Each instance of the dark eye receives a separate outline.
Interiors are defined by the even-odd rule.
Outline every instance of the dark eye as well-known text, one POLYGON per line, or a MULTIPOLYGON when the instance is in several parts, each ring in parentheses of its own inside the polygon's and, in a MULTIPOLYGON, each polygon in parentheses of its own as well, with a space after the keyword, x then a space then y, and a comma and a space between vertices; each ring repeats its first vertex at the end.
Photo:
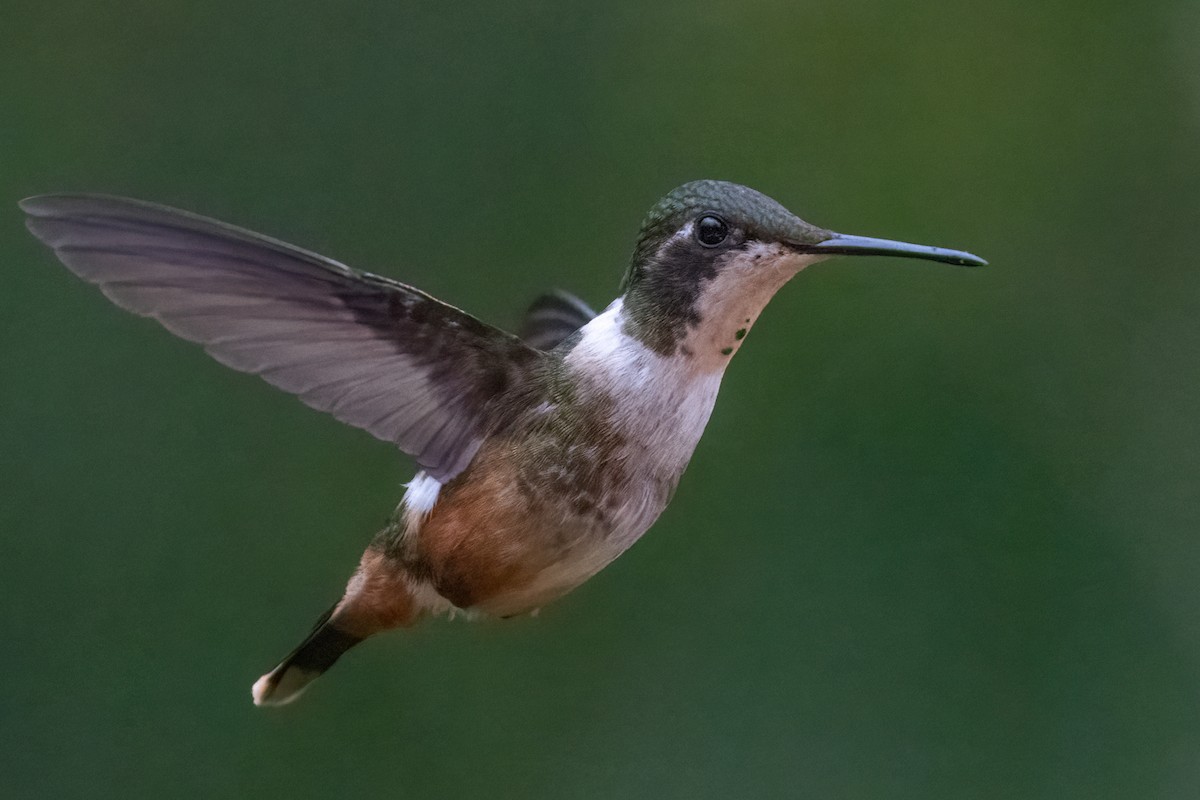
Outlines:
POLYGON ((728 236, 729 232, 727 224, 721 218, 711 215, 707 215, 700 218, 695 224, 695 234, 698 241, 706 247, 714 247, 720 245, 728 236))

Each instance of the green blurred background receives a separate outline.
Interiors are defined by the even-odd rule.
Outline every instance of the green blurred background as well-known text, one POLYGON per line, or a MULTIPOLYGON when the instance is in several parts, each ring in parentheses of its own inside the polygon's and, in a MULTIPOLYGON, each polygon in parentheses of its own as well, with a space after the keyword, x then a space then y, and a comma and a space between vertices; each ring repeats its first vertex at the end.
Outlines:
POLYGON ((0 12, 0 327, 0 583, 3 587, 0 778, 8 797, 1005 797, 1197 797, 1200 790, 1200 8, 1194 0, 1154 2, 603 2, 408 3, 226 2, 7 3, 0 12), (417 285, 494 323, 511 327, 532 295, 557 284, 603 306, 613 295, 643 212, 673 185, 703 176, 753 184, 824 227, 970 249, 992 260, 984 271, 881 259, 837 260, 804 273, 774 301, 731 370, 713 420, 671 508, 638 547, 539 618, 469 624, 439 620, 357 649, 297 705, 267 712, 250 705, 249 684, 289 649, 340 590, 366 541, 398 500, 413 467, 408 459, 117 309, 68 273, 24 231, 16 200, 38 192, 90 189, 157 200, 242 224, 417 285))

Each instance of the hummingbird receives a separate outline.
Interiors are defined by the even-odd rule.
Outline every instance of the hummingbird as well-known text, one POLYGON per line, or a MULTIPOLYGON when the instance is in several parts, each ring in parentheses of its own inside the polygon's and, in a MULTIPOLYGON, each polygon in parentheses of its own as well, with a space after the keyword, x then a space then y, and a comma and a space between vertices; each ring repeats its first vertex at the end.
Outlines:
POLYGON ((154 320, 235 370, 253 373, 315 408, 398 446, 419 468, 387 522, 372 538, 340 597, 296 648, 251 687, 255 705, 279 705, 293 700, 350 648, 376 633, 412 625, 425 616, 457 613, 505 617, 534 612, 586 581, 637 541, 668 505, 711 414, 726 367, 772 296, 804 268, 836 255, 901 256, 969 267, 987 263, 968 252, 837 233, 809 224, 766 195, 736 183, 704 179, 679 186, 655 204, 644 220, 617 298, 598 314, 573 295, 555 291, 532 302, 517 335, 502 331, 407 284, 349 266, 278 240, 181 210, 136 200, 93 194, 46 194, 21 201, 28 227, 74 274, 96 285, 116 305, 154 320))

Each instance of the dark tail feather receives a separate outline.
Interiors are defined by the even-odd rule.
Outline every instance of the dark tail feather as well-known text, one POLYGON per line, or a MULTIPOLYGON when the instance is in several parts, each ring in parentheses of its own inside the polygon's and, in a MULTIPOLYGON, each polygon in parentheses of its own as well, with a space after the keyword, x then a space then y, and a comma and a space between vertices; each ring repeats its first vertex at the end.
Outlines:
POLYGON ((255 682, 252 693, 255 705, 282 705, 295 700, 309 684, 332 666, 343 653, 362 640, 337 628, 330 621, 337 604, 320 618, 307 638, 274 669, 255 682))

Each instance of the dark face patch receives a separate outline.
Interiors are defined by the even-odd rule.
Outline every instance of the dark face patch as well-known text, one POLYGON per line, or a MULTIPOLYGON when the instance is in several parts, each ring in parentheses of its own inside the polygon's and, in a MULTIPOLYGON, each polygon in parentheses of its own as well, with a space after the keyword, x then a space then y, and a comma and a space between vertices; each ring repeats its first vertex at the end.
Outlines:
POLYGON ((694 327, 701 323, 697 302, 706 284, 717 276, 720 264, 731 248, 745 246, 731 235, 734 244, 719 248, 704 247, 689 237, 678 237, 669 241, 641 271, 639 279, 625 295, 626 333, 661 355, 668 356, 675 353, 689 326, 694 327))

